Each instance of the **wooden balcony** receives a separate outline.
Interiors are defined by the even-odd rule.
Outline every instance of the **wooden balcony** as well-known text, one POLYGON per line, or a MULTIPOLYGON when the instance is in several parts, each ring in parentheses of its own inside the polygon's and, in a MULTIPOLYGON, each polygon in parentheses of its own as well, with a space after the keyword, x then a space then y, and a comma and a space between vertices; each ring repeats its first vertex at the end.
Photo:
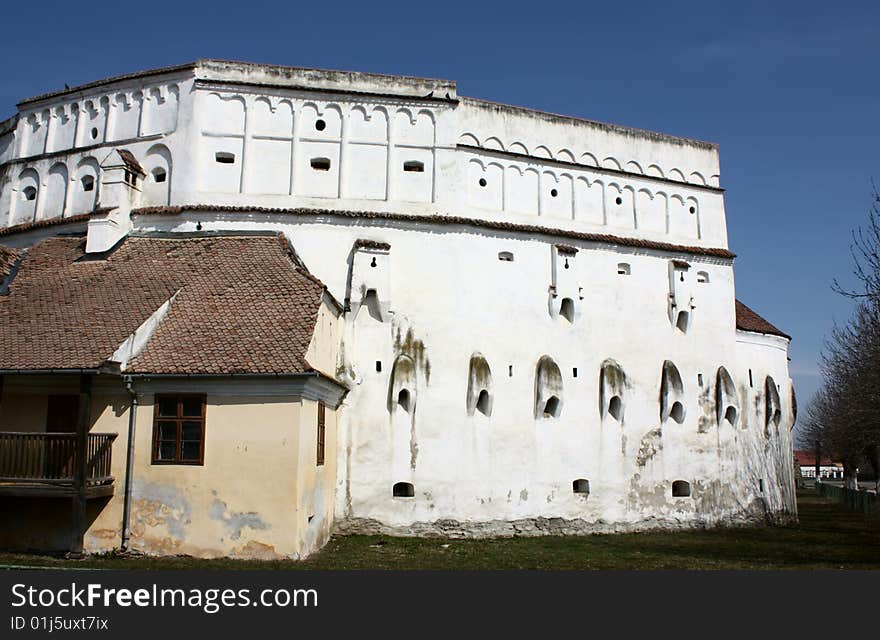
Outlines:
MULTIPOLYGON (((76 433, 45 433, 0 432, 0 496, 31 497, 67 497, 77 495, 79 489, 75 479, 76 461, 76 433)), ((85 480, 85 498, 93 498, 114 495, 114 479, 111 473, 112 444, 118 434, 112 433, 89 433, 87 441, 87 458, 85 480)))

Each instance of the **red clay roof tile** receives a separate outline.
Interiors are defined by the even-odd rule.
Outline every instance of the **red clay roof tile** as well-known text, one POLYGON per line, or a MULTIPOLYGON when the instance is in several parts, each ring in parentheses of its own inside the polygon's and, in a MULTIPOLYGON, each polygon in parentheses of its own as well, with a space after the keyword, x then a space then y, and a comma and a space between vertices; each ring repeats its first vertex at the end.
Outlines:
POLYGON ((100 367, 130 334, 176 293, 180 291, 142 352, 129 363, 129 372, 174 374, 295 373, 312 370, 305 360, 325 287, 290 259, 278 236, 228 236, 171 238, 159 237, 129 237, 103 259, 94 259, 84 254, 85 238, 61 237, 46 239, 30 249, 10 287, 10 295, 0 297, 0 369, 94 369, 100 367))
POLYGON ((790 340, 792 337, 777 328, 740 301, 736 299, 736 329, 779 336, 784 337, 790 340))
POLYGON ((90 215, 89 213, 85 213, 64 217, 58 216, 40 220, 22 223, 7 227, 0 228, 0 237, 6 236, 10 236, 38 229, 49 227, 88 222, 90 215))
MULTIPOLYGON (((796 463, 800 466, 815 466, 815 451, 794 450, 794 456, 796 463)), ((835 462, 830 458, 823 454, 820 458, 820 466, 834 466, 841 463, 835 462)))
POLYGON ((0 283, 10 274, 21 253, 20 250, 10 248, 0 245, 0 283))

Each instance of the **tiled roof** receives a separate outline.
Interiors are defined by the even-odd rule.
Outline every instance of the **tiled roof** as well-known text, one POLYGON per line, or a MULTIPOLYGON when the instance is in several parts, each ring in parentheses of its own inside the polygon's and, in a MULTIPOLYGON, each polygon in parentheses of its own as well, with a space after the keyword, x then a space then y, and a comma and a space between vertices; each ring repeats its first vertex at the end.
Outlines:
POLYGON ((0 369, 99 369, 124 340, 179 291, 143 351, 129 363, 129 372, 174 374, 295 373, 312 370, 305 359, 324 291, 322 283, 292 261, 286 244, 276 235, 224 235, 172 238, 152 236, 129 237, 102 259, 84 255, 84 237, 58 237, 46 239, 30 249, 11 284, 9 295, 0 298, 0 369))
POLYGON ((735 254, 724 248, 683 245, 637 238, 550 228, 537 225, 516 223, 498 220, 484 220, 452 215, 420 215, 370 211, 355 211, 307 208, 276 208, 259 206, 195 204, 187 205, 144 207, 131 210, 132 215, 176 215, 186 212, 220 212, 263 213, 296 216, 315 216, 370 220, 388 220, 392 221, 464 226, 502 231, 559 237, 613 245, 680 253, 727 259, 735 259, 735 254))
POLYGON ((123 162, 128 169, 137 173, 140 175, 146 175, 141 165, 130 151, 119 147, 116 151, 117 151, 123 162))
POLYGON ((358 239, 355 243, 355 248, 361 248, 378 250, 383 251, 389 251, 391 247, 390 243, 366 239, 358 239))
POLYGON ((85 223, 89 221, 90 213, 84 213, 65 217, 58 216, 19 224, 7 227, 0 228, 0 237, 16 235, 17 234, 44 228, 70 224, 85 223))
POLYGON ((791 339, 791 337, 777 328, 740 301, 736 299, 736 328, 740 330, 775 335, 791 339))
POLYGON ((21 251, 0 245, 0 285, 12 270, 20 254, 21 251))
MULTIPOLYGON (((793 452, 796 463, 800 466, 815 466, 815 451, 796 450, 793 452)), ((823 454, 820 458, 820 466, 834 466, 840 464, 833 461, 828 457, 823 454)))

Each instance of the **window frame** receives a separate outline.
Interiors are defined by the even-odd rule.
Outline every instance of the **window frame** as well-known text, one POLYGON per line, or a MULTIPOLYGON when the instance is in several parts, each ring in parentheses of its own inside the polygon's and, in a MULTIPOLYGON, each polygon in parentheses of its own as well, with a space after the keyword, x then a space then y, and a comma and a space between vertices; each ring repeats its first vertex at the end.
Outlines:
POLYGON ((153 412, 153 429, 151 459, 151 465, 175 465, 204 466, 204 460, 206 433, 206 420, 207 394, 186 393, 180 394, 167 393, 154 395, 153 412), (182 441, 182 422, 193 422, 197 420, 201 422, 201 434, 199 454, 198 460, 181 460, 182 441), (159 459, 159 422, 177 422, 176 450, 174 459, 159 459), (197 398, 201 400, 201 416, 183 416, 182 403, 183 398, 197 398), (159 407, 161 399, 176 398, 177 413, 176 417, 160 416, 159 407))
POLYGON ((325 464, 326 424, 326 407, 323 401, 318 401, 317 408, 316 460, 316 466, 322 466, 325 464))

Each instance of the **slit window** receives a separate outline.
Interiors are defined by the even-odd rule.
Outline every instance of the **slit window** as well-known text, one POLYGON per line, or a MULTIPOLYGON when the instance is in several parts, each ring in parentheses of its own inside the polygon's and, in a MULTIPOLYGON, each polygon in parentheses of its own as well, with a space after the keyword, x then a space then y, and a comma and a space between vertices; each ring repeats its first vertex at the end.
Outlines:
POLYGON ((167 174, 165 170, 161 168, 155 168, 152 172, 153 179, 155 183, 162 183, 166 182, 167 178, 167 174))
POLYGON ((206 414, 206 395, 156 395, 154 409, 153 451, 152 464, 179 464, 200 465, 204 463, 205 418, 206 414))
POLYGON ((319 401, 317 408, 317 433, 316 460, 316 464, 320 466, 324 465, 325 457, 325 438, 326 414, 324 402, 319 401))
POLYGON ((589 480, 585 479, 577 479, 572 482, 573 493, 585 495, 589 495, 590 491, 590 487, 589 480))
POLYGON ((37 192, 36 188, 32 186, 28 186, 23 189, 23 196, 24 200, 28 201, 32 201, 36 199, 37 192))
POLYGON ((382 362, 379 360, 378 359, 375 363, 375 368, 376 372, 381 372, 382 370, 382 362))
POLYGON ((411 483, 403 482, 398 482, 393 485, 392 493, 393 497, 414 498, 414 487, 411 483))
POLYGON ((681 480, 673 481, 672 488, 672 497, 691 497, 691 487, 689 482, 681 480))
POLYGON ((749 378, 749 383, 750 387, 753 387, 754 386, 753 381, 753 377, 752 370, 750 369, 748 370, 749 378))
POLYGON ((215 153, 215 162, 223 164, 233 164, 235 161, 235 154, 229 152, 225 152, 219 151, 215 153))
POLYGON ((94 190, 95 182, 95 178, 90 175, 86 175, 81 178, 81 184, 83 192, 90 192, 94 190))
POLYGON ((424 163, 420 161, 406 161, 403 165, 403 172, 409 172, 420 173, 424 172, 424 163))
POLYGON ((313 170, 320 171, 329 171, 331 167, 331 162, 329 158, 323 157, 319 157, 315 158, 311 158, 310 165, 313 170))

